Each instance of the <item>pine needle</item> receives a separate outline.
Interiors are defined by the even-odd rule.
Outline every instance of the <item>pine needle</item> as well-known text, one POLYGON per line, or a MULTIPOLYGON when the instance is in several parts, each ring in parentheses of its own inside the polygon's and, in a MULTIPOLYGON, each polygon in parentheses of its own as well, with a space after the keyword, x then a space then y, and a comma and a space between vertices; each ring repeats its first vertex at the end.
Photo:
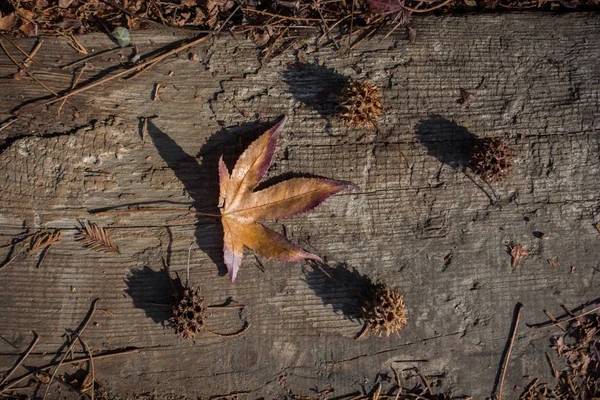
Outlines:
POLYGON ((80 222, 82 226, 79 231, 75 236, 75 240, 81 242, 84 247, 98 252, 113 253, 120 253, 118 248, 109 236, 105 229, 92 222, 87 221, 83 223, 80 222))

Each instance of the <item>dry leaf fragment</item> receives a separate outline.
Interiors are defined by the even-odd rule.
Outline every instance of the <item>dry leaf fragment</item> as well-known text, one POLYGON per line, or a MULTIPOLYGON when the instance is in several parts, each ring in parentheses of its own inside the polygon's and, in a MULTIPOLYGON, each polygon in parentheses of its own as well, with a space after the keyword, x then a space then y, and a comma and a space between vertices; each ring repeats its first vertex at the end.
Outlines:
POLYGON ((521 244, 519 244, 510 247, 510 253, 512 258, 512 262, 511 266, 513 270, 514 270, 519 263, 521 258, 527 256, 528 252, 525 250, 521 244))
POLYGON ((560 267, 556 259, 552 258, 553 259, 547 259, 548 263, 554 267, 555 269, 559 269, 560 267))
POLYGON ((0 13, 0 31, 4 30, 9 31, 13 29, 15 25, 15 15, 14 13, 10 13, 10 14, 3 16, 0 13))
POLYGON ((113 242, 106 231, 103 228, 92 222, 87 221, 87 222, 81 224, 82 226, 79 231, 75 236, 75 241, 80 241, 84 247, 95 251, 109 253, 120 253, 119 249, 113 242))
POLYGON ((266 173, 276 150, 277 142, 286 121, 285 117, 252 143, 239 158, 231 174, 230 174, 221 156, 219 162, 220 197, 219 202, 224 232, 224 260, 228 270, 231 282, 235 281, 242 260, 244 246, 261 255, 280 261, 297 261, 303 259, 322 260, 317 256, 305 251, 282 235, 262 225, 257 221, 270 220, 279 220, 309 211, 337 192, 347 188, 359 188, 352 183, 320 178, 295 178, 284 181, 256 192, 254 191, 266 173))
POLYGON ((476 98, 476 95, 468 90, 463 88, 459 88, 460 90, 460 96, 457 100, 457 103, 461 105, 463 109, 469 109, 471 105, 475 102, 476 98))
POLYGON ((31 238, 27 252, 27 254, 31 254, 41 249, 44 249, 60 241, 62 237, 62 231, 58 230, 53 233, 41 232, 37 233, 31 238))

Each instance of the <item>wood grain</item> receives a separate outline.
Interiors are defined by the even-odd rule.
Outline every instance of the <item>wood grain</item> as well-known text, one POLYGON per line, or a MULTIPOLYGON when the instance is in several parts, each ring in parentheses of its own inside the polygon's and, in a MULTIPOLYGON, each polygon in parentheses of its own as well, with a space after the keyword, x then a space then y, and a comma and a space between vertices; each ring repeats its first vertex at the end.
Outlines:
MULTIPOLYGON (((600 217, 600 64, 600 20, 592 13, 562 14, 513 14, 415 18, 416 43, 410 45, 402 35, 365 43, 346 56, 328 48, 309 52, 313 38, 304 38, 297 49, 261 66, 253 43, 241 37, 223 37, 196 48, 202 62, 191 62, 183 52, 131 81, 113 82, 69 99, 79 111, 65 105, 61 116, 56 115, 57 106, 20 114, 19 120, 1 132, 3 143, 0 159, 0 238, 4 244, 20 233, 42 227, 65 229, 61 243, 53 246, 39 270, 33 256, 0 271, 0 335, 24 351, 34 329, 42 338, 26 365, 44 364, 63 343, 62 334, 77 327, 95 297, 102 299, 84 338, 95 352, 128 346, 144 348, 141 353, 96 361, 96 377, 115 393, 152 391, 202 397, 249 389, 251 398, 272 398, 289 390, 308 395, 311 388, 335 387, 337 395, 358 390, 366 378, 372 383, 378 373, 419 365, 423 374, 446 374, 442 386, 480 399, 490 394, 509 330, 514 303, 524 303, 523 323, 544 321, 543 308, 560 315, 560 303, 572 307, 598 297, 599 259, 597 223, 600 217), (165 214, 118 216, 89 215, 88 210, 130 203, 159 202, 151 207, 194 207, 209 213, 218 200, 217 158, 224 152, 229 167, 247 144, 261 132, 260 119, 273 120, 284 113, 290 118, 269 176, 306 173, 355 182, 362 190, 339 194, 309 214, 272 225, 305 248, 335 264, 344 261, 351 272, 337 271, 346 284, 359 285, 359 275, 402 289, 409 312, 409 325, 399 337, 352 340, 361 325, 354 317, 358 303, 346 291, 300 263, 283 264, 259 260, 248 252, 235 285, 228 284, 222 263, 222 232, 218 219, 165 214), (183 342, 162 325, 169 309, 148 303, 169 303, 172 290, 160 265, 163 254, 183 280, 191 242, 190 285, 200 285, 209 303, 220 303, 230 296, 247 307, 241 317, 235 312, 213 312, 207 326, 216 332, 237 332, 244 318, 253 324, 247 334, 231 339, 202 335, 194 342, 183 342), (335 92, 349 79, 368 78, 381 87, 386 111, 377 131, 346 129, 335 117, 335 92), (512 177, 488 187, 465 169, 466 150, 474 137, 504 136, 516 154, 512 177), (123 254, 100 254, 83 249, 74 239, 78 219, 92 221, 106 228, 123 254), (504 241, 520 243, 530 252, 513 272, 504 241), (462 87, 477 96, 468 109, 457 103, 462 87), (155 84, 163 85, 162 101, 151 101, 155 84), (154 115, 142 137, 139 118, 154 115), (453 253, 451 264, 444 268, 444 256, 453 253), (559 270, 546 262, 557 258, 559 270)), ((550 330, 529 330, 523 326, 516 339, 505 382, 505 398, 514 397, 513 387, 527 384, 524 375, 549 377, 544 357, 550 330)), ((69 90, 73 73, 57 68, 79 58, 63 38, 46 39, 37 56, 46 68, 31 67, 37 77, 57 90, 69 90)), ((30 80, 13 81, 14 65, 0 55, 0 118, 27 102, 47 100, 45 91, 30 80)), ((161 30, 131 33, 141 52, 154 51, 184 37, 161 30)), ((94 60, 84 73, 81 82, 102 76, 128 57, 117 53, 94 60)), ((77 38, 90 52, 112 47, 106 35, 94 34, 77 38)), ((0 369, 7 372, 21 352, 0 340, 0 369)), ((24 50, 33 45, 32 39, 18 39, 24 50)))

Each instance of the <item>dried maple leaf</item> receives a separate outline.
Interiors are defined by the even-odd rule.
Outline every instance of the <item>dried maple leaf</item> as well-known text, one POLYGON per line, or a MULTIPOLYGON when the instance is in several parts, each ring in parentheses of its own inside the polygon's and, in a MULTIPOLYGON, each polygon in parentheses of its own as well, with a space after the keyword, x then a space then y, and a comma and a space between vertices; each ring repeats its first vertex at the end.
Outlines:
POLYGON ((230 175, 222 156, 219 161, 220 196, 219 201, 224 232, 224 260, 228 270, 231 282, 235 281, 242 260, 244 246, 261 255, 280 261, 294 261, 305 259, 321 261, 319 257, 304 250, 283 236, 262 225, 257 221, 270 220, 278 220, 309 211, 334 194, 346 188, 359 188, 352 183, 320 178, 294 178, 276 184, 256 192, 254 190, 267 172, 276 149, 278 138, 285 123, 285 118, 262 135, 249 146, 239 158, 230 175))

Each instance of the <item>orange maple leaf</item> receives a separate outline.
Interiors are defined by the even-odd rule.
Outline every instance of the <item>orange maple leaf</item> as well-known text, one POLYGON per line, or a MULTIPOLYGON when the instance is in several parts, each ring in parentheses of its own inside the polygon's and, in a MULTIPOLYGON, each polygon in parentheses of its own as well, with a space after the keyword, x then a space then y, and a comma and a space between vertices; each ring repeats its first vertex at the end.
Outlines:
POLYGON ((239 158, 230 175, 221 155, 219 162, 220 195, 219 202, 224 232, 224 260, 228 270, 231 282, 235 282, 243 256, 244 246, 259 254, 278 261, 297 261, 303 259, 321 261, 320 257, 304 250, 280 234, 262 225, 257 221, 278 220, 309 211, 334 194, 346 188, 359 188, 352 183, 321 178, 294 178, 276 184, 259 191, 253 192, 268 170, 277 146, 277 142, 286 120, 285 116, 283 119, 252 143, 239 158))

